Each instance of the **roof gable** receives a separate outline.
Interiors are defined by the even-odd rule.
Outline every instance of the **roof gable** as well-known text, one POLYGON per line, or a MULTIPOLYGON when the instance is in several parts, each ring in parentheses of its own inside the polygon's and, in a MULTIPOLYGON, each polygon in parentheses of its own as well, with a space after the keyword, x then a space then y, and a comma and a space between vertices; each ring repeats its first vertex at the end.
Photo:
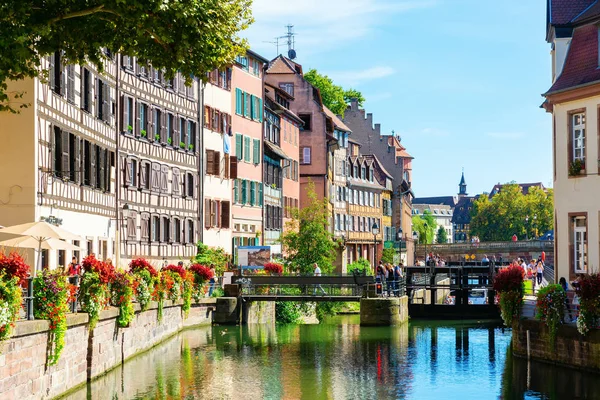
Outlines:
POLYGON ((548 4, 549 12, 550 24, 555 25, 564 25, 573 21, 583 13, 587 11, 588 8, 596 2, 596 0, 549 0, 548 4))

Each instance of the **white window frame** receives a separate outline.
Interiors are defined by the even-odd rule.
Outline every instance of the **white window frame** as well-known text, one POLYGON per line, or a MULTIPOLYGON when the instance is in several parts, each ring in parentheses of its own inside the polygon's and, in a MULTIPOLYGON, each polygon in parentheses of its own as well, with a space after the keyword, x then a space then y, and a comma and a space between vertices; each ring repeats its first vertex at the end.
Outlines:
POLYGON ((573 253, 574 271, 576 273, 586 273, 587 269, 585 263, 587 256, 587 242, 586 244, 587 229, 585 225, 586 221, 584 217, 575 217, 573 225, 573 247, 574 255, 573 253), (584 226, 577 226, 578 221, 582 222, 584 226))
POLYGON ((585 158, 585 113, 577 113, 571 115, 572 130, 573 160, 579 160, 583 161, 585 158))

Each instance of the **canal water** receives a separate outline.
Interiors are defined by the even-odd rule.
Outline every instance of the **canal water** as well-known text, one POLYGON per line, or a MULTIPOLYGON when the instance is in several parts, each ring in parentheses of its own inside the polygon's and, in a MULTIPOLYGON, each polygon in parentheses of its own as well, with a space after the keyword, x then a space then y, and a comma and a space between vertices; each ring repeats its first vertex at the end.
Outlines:
POLYGON ((151 350, 138 356, 84 387, 66 396, 67 400, 92 399, 425 399, 445 400, 460 399, 559 399, 600 398, 600 376, 513 358, 510 354, 511 333, 501 329, 497 323, 477 321, 412 321, 399 327, 368 328, 359 326, 357 316, 334 317, 320 325, 217 327, 205 327, 184 331, 151 350))

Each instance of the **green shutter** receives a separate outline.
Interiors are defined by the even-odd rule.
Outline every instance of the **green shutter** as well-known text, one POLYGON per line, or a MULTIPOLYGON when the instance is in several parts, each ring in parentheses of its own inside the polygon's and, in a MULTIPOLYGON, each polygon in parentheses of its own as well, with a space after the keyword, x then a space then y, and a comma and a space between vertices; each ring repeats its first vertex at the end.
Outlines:
POLYGON ((257 165, 260 163, 260 140, 256 139, 253 139, 253 162, 256 166, 257 165))
POLYGON ((251 117, 252 120, 256 119, 256 112, 255 101, 255 97, 254 95, 250 95, 251 117))
POLYGON ((243 158, 243 148, 242 135, 238 133, 236 133, 236 156, 238 160, 242 160, 243 158))
POLYGON ((243 108, 242 107, 243 103, 242 98, 242 94, 241 96, 242 91, 238 88, 236 88, 236 114, 241 115, 242 113, 243 108))
POLYGON ((252 161, 250 159, 250 137, 246 136, 244 136, 244 152, 243 150, 244 161, 248 162, 252 161))
POLYGON ((258 205, 262 207, 263 205, 263 186, 262 182, 259 182, 258 185, 258 205))
POLYGON ((258 118, 261 123, 263 120, 263 114, 264 114, 263 110, 263 106, 262 102, 263 102, 262 98, 257 99, 259 100, 258 114, 258 118))
POLYGON ((253 206, 255 205, 256 191, 256 187, 255 189, 256 183, 253 181, 251 181, 250 184, 250 205, 253 206))
POLYGON ((241 204, 244 205, 247 203, 247 182, 246 180, 242 180, 241 183, 241 191, 242 191, 241 195, 242 201, 241 199, 241 204))
POLYGON ((239 200, 239 179, 235 179, 234 182, 234 204, 237 204, 239 200))

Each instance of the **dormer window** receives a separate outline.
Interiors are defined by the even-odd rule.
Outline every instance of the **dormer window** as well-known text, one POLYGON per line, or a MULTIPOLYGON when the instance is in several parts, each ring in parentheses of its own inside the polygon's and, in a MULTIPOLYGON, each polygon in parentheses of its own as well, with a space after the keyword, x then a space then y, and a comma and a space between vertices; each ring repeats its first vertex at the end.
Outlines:
POLYGON ((366 178, 366 168, 367 167, 363 166, 361 168, 361 177, 364 181, 366 178))
POLYGON ((374 181, 374 173, 373 168, 370 168, 369 171, 369 181, 372 182, 374 181))

